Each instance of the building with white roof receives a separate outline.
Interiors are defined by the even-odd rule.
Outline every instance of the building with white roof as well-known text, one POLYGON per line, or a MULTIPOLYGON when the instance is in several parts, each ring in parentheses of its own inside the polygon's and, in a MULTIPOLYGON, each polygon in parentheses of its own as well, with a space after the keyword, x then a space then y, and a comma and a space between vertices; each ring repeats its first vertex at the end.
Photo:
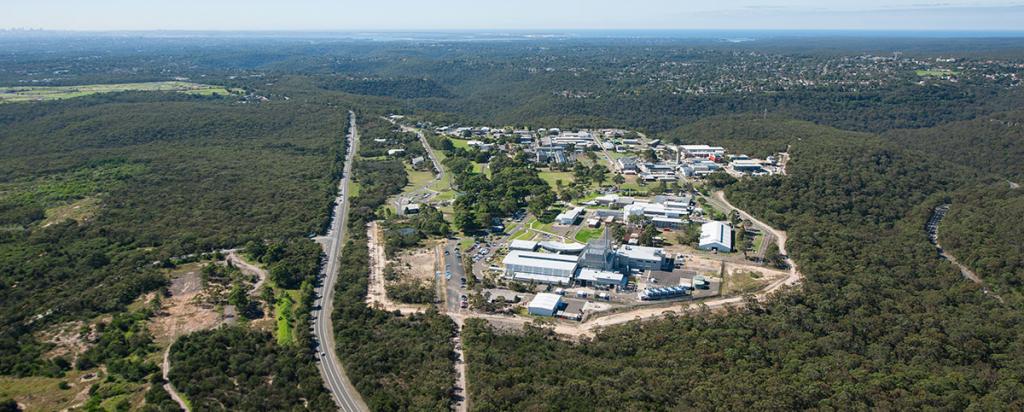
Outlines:
POLYGON ((524 240, 513 240, 509 245, 510 250, 533 251, 537 250, 538 242, 534 241, 524 240))
POLYGON ((623 207, 623 219, 627 221, 630 216, 646 216, 652 218, 660 217, 677 219, 689 215, 690 211, 689 207, 674 207, 667 204, 639 202, 634 203, 623 207))
POLYGON ((557 294, 549 293, 538 293, 531 301, 528 305, 528 313, 533 315, 542 316, 554 316, 557 311, 562 307, 562 296, 557 294))
POLYGON ((506 276, 519 281, 553 284, 566 284, 570 283, 578 265, 578 256, 512 250, 503 260, 506 276))
POLYGON ((706 158, 712 156, 719 156, 724 155, 725 151, 724 147, 715 147, 707 145, 681 145, 679 147, 682 154, 688 157, 701 157, 706 158))
POLYGON ((583 214, 584 208, 580 207, 576 207, 568 211, 563 212, 556 216, 555 221, 560 224, 565 225, 571 225, 575 224, 579 221, 583 214))
POLYGON ((628 278, 621 273, 589 268, 582 268, 577 276, 577 280, 581 286, 606 286, 623 287, 627 285, 628 278))
POLYGON ((702 250, 716 250, 720 252, 731 252, 733 244, 732 233, 732 228, 727 223, 716 221, 710 221, 702 225, 698 248, 702 250))
POLYGON ((763 161, 756 159, 738 159, 734 160, 730 163, 730 167, 735 171, 745 173, 753 173, 763 171, 763 161))
POLYGON ((631 245, 621 245, 616 252, 616 265, 623 271, 628 272, 634 269, 643 270, 662 270, 670 266, 669 261, 662 248, 631 245))

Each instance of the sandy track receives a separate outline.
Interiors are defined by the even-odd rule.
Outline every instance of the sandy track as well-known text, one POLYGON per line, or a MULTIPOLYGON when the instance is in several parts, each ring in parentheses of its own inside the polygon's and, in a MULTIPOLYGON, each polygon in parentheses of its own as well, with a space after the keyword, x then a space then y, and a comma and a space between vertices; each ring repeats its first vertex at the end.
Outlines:
POLYGON ((370 258, 370 276, 366 301, 367 305, 389 311, 397 310, 404 314, 425 313, 428 305, 417 305, 401 304, 393 301, 387 296, 384 272, 387 262, 384 245, 383 231, 376 222, 371 222, 368 226, 367 233, 370 258))

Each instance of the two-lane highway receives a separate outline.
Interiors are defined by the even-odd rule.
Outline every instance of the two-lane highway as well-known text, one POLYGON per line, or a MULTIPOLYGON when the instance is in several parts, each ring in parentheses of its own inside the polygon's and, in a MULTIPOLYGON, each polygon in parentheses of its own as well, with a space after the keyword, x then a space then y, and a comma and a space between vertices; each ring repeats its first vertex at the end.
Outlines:
POLYGON ((316 290, 317 299, 312 314, 314 320, 313 333, 319 344, 318 365, 327 387, 332 394, 340 410, 355 412, 368 410, 358 392, 350 383, 336 355, 331 314, 333 313, 333 295, 337 277, 339 259, 347 223, 349 202, 347 190, 350 179, 354 156, 358 148, 358 134, 355 114, 350 111, 350 126, 343 175, 339 183, 339 194, 335 202, 335 207, 330 228, 326 236, 318 239, 324 248, 327 259, 323 269, 321 286, 316 290))

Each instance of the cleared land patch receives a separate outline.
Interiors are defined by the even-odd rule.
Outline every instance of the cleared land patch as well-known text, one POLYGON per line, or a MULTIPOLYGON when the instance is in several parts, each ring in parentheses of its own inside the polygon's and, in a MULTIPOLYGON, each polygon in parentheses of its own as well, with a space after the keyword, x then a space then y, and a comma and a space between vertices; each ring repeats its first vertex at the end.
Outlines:
POLYGON ((227 95, 237 92, 218 86, 179 81, 109 84, 102 84, 67 86, 28 86, 0 87, 0 103, 18 103, 76 98, 93 94, 132 91, 167 91, 180 92, 199 95, 227 95))

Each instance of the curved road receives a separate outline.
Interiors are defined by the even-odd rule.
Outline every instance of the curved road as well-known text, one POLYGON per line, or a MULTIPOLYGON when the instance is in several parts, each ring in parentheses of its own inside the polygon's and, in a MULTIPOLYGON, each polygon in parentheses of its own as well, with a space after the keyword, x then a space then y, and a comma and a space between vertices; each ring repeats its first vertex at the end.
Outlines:
POLYGON ((338 270, 338 262, 348 215, 348 197, 347 189, 351 174, 353 159, 358 147, 358 136, 355 113, 350 111, 350 129, 343 174, 339 184, 339 194, 336 200, 333 218, 327 235, 316 239, 325 249, 327 260, 323 268, 323 282, 316 290, 317 299, 314 304, 314 309, 311 313, 314 320, 313 333, 320 345, 318 366, 326 386, 331 393, 341 411, 369 411, 358 392, 350 383, 336 355, 331 315, 333 311, 333 296, 338 270))

